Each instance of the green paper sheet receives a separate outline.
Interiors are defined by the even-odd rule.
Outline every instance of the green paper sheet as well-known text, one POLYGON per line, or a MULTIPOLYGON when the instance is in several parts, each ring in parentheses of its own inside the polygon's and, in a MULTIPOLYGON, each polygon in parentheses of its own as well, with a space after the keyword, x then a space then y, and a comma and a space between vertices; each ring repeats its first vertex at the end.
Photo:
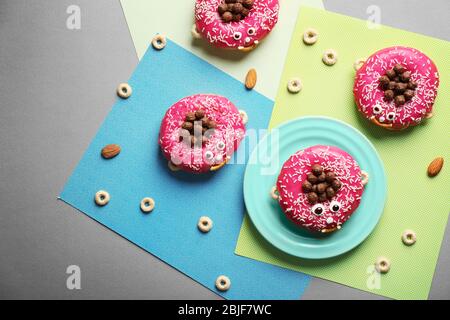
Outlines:
POLYGON ((214 65, 237 80, 244 81, 247 71, 251 68, 255 68, 258 73, 258 79, 256 90, 273 100, 276 95, 278 85, 292 32, 294 28, 300 4, 318 8, 323 8, 322 0, 296 0, 280 1, 279 21, 274 29, 261 43, 256 50, 246 53, 215 48, 203 40, 192 40, 191 29, 194 23, 194 10, 195 0, 179 0, 163 1, 141 0, 121 0, 123 10, 139 60, 143 56, 155 33, 163 33, 182 47, 214 65))
POLYGON ((448 68, 450 64, 450 43, 440 40, 384 26, 371 30, 364 21, 312 8, 302 8, 293 35, 277 96, 270 127, 274 127, 288 120, 305 115, 326 115, 345 121, 359 130, 370 139, 378 151, 385 165, 388 185, 388 197, 382 218, 373 232, 360 246, 346 254, 330 259, 317 261, 300 259, 283 253, 272 246, 259 234, 247 216, 244 221, 235 253, 251 258, 302 272, 377 294, 397 299, 427 299, 449 213, 449 169, 447 163, 437 177, 429 178, 426 173, 427 165, 437 156, 447 156, 450 149, 448 134, 450 114, 450 77, 448 68), (434 109, 434 117, 422 125, 400 132, 390 132, 372 125, 357 113, 352 91, 354 74, 353 63, 356 59, 367 57, 375 51, 393 45, 404 45, 417 48, 429 56, 436 64, 440 72, 441 83, 434 109), (378 256, 388 256, 392 264, 390 272, 379 277, 373 271, 373 264, 378 256), (320 38, 314 46, 307 46, 302 43, 303 31, 309 27, 317 28, 320 38), (297 95, 289 94, 286 89, 287 81, 293 77, 301 77, 304 89, 297 95), (331 47, 338 52, 338 63, 331 67, 324 65, 321 60, 323 52, 331 47), (400 239, 405 228, 415 230, 418 239, 415 245, 407 248, 400 239))

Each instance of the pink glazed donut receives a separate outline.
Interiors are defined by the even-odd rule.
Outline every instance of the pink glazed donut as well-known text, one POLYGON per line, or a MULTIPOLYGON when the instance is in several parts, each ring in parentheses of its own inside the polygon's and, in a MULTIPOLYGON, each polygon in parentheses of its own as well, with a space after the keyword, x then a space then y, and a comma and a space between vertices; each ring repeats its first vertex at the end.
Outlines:
POLYGON ((359 111, 368 119, 377 125, 390 130, 401 130, 419 124, 424 119, 431 118, 433 105, 436 97, 439 84, 439 75, 435 64, 425 55, 416 49, 399 46, 381 49, 369 57, 357 71, 354 86, 354 96, 359 111), (406 91, 402 91, 401 87, 396 87, 402 82, 406 83, 407 78, 402 80, 402 74, 395 74, 392 70, 398 65, 401 72, 406 72, 409 76, 409 81, 406 86, 406 90, 410 89, 408 99, 399 105, 392 97, 392 93, 406 97, 406 91), (393 89, 390 97, 385 94, 391 84, 393 89), (381 82, 382 76, 387 76, 385 88, 381 82), (388 71, 392 72, 392 77, 388 77, 388 71))
POLYGON ((368 181, 368 175, 360 169, 355 160, 345 151, 333 146, 316 145, 297 152, 285 162, 278 177, 276 187, 278 201, 286 216, 296 224, 313 232, 329 233, 339 229, 343 223, 347 221, 360 204, 364 186, 368 181), (325 199, 318 200, 311 202, 310 194, 314 193, 317 197, 319 184, 325 184, 327 192, 325 199), (305 191, 305 184, 310 187, 305 191), (311 185, 316 188, 311 192, 311 185), (318 173, 315 168, 321 168, 318 173), (328 188, 334 189, 333 193, 328 188), (313 178, 318 180, 313 182, 313 178), (329 190, 331 194, 327 195, 329 190))
MULTIPOLYGON (((219 5, 225 3, 225 0, 196 0, 195 10, 196 30, 200 35, 212 44, 218 47, 232 49, 238 49, 244 51, 249 51, 255 48, 264 37, 273 29, 277 22, 278 18, 279 4, 278 0, 254 0, 253 4, 246 17, 239 21, 235 21, 225 22, 222 18, 218 11, 219 5)), ((230 2, 243 4, 245 0, 227 1, 230 2)))
POLYGON ((183 98, 168 109, 162 121, 159 136, 159 145, 172 170, 180 169, 192 173, 203 173, 217 170, 224 166, 238 147, 245 134, 245 123, 246 113, 238 110, 227 98, 221 96, 208 94, 198 94, 183 98))

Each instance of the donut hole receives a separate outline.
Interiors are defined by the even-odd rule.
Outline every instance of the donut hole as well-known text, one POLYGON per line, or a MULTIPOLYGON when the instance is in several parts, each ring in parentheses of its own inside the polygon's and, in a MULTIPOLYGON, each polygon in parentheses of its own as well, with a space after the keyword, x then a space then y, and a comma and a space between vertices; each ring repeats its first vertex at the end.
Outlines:
POLYGON ((101 201, 105 200, 105 196, 103 194, 101 195, 100 196, 100 200, 103 200, 101 201))

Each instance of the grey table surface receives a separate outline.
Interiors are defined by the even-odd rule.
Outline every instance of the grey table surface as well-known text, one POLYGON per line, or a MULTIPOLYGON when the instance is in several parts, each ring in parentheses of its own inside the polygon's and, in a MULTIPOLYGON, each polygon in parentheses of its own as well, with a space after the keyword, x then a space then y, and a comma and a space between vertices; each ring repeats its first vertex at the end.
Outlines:
MULTIPOLYGON (((0 299, 220 299, 217 295, 126 240, 56 199, 67 178, 75 167, 114 102, 116 85, 129 77, 138 62, 120 4, 118 0, 0 0, 0 257, 0 299), (75 32, 66 28, 67 7, 74 4, 81 8, 82 29, 75 32), (81 270, 81 290, 68 290, 66 286, 66 267, 77 264, 81 270)), ((446 0, 425 1, 421 0, 325 0, 325 9, 364 19, 369 15, 365 12, 369 5, 378 5, 381 10, 381 23, 446 40, 450 39, 449 24, 450 2, 446 0)), ((383 299, 381 297, 320 279, 313 279, 302 299, 383 299)), ((450 299, 450 245, 447 231, 442 247, 429 299, 450 299)))

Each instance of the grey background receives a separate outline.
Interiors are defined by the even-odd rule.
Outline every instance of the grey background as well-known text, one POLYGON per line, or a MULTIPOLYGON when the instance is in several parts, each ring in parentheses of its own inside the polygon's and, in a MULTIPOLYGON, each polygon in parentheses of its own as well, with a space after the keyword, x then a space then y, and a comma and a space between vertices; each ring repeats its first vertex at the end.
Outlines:
MULTIPOLYGON (((217 299, 218 296, 134 245, 56 199, 67 178, 74 168, 114 102, 116 85, 129 77, 138 62, 120 4, 117 0, 45 0, 0 0, 0 260, 0 298, 58 299, 217 299), (71 3, 81 6, 82 28, 76 32, 66 29, 66 9, 71 3), (82 275, 81 290, 67 290, 65 269, 71 264, 80 265, 82 275)), ((382 12, 382 23, 388 25, 448 40, 450 36, 449 23, 450 2, 446 0, 435 1, 415 0, 369 0, 324 0, 326 9, 363 19, 367 18, 366 9, 371 4, 380 5, 382 12)), ((381 297, 319 279, 313 279, 303 299, 381 299, 381 297)), ((430 299, 450 299, 450 275, 447 267, 450 263, 450 248, 448 231, 443 244, 430 295, 430 299)))

